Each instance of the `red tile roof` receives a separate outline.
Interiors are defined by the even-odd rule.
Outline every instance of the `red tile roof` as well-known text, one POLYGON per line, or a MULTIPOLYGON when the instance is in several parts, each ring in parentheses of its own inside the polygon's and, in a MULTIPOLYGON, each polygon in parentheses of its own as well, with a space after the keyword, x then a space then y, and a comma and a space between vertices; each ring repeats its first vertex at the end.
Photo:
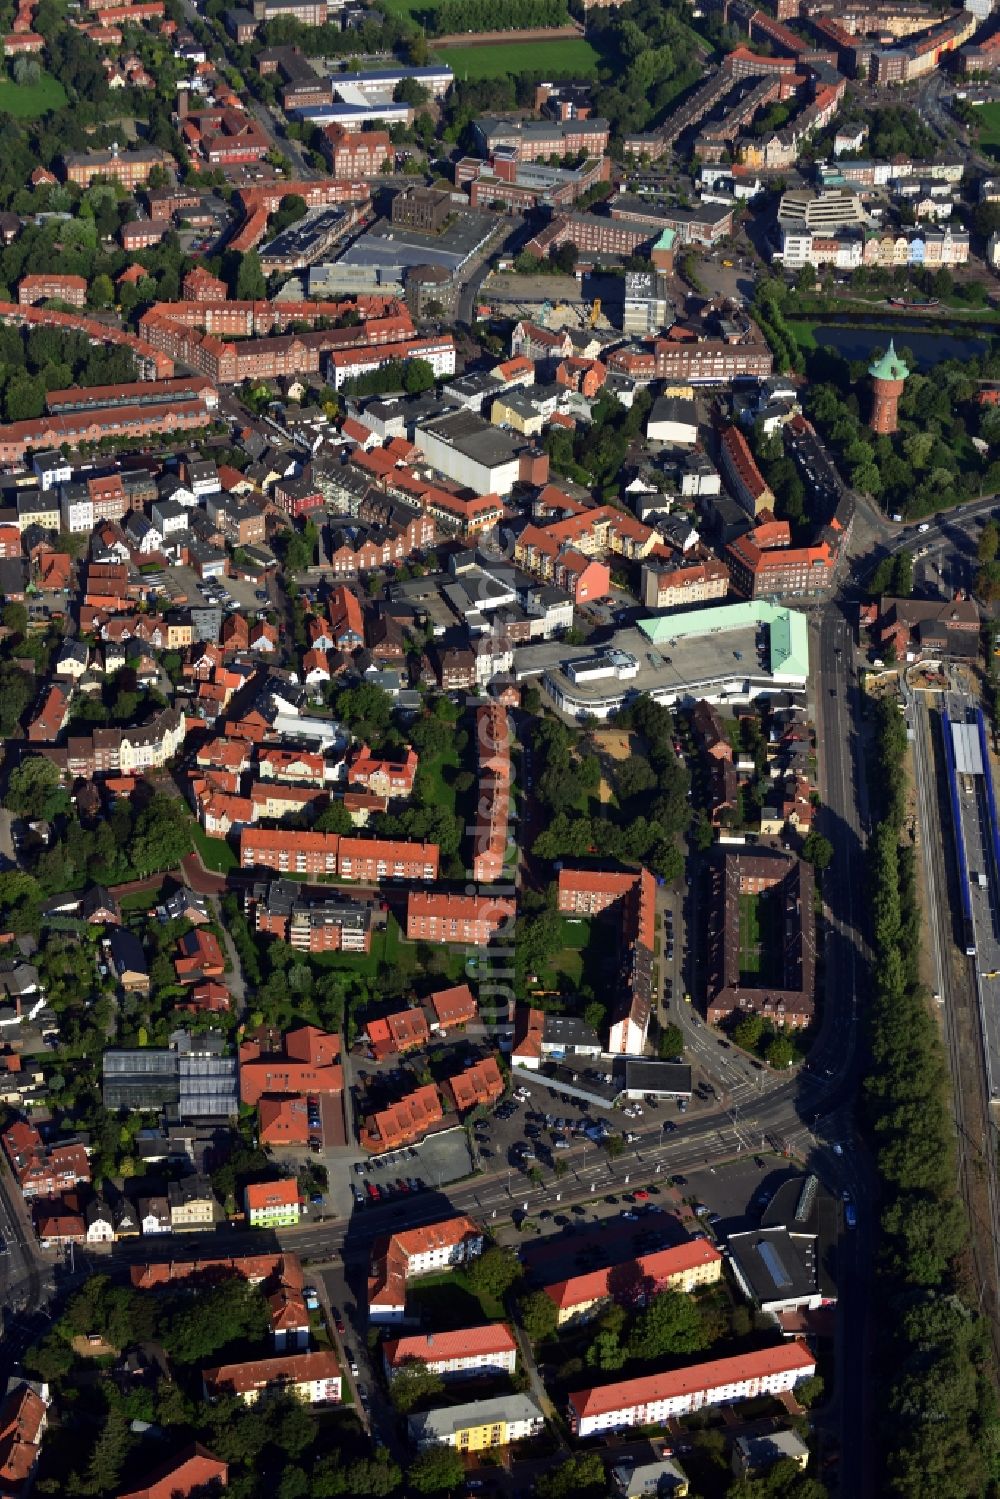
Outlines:
POLYGON ((753 1352, 687 1366, 677 1370, 645 1376, 570 1393, 569 1402, 578 1418, 592 1417, 635 1406, 673 1398, 741 1381, 799 1369, 803 1371, 815 1368, 815 1358, 803 1343, 796 1341, 753 1352))
POLYGON ((263 1210, 274 1207, 297 1205, 301 1201, 297 1181, 291 1178, 286 1180, 261 1182, 248 1185, 245 1190, 245 1195, 247 1210, 263 1210))
POLYGON ((672 1277, 701 1266, 720 1262, 722 1257, 715 1247, 702 1240, 691 1240, 684 1243, 586 1274, 571 1277, 543 1287, 545 1292, 561 1311, 616 1295, 615 1287, 624 1287, 627 1293, 615 1299, 633 1300, 640 1296, 647 1296, 665 1288, 672 1277))
POLYGON ((389 1368, 396 1368, 409 1360, 415 1359, 428 1364, 454 1360, 486 1354, 508 1354, 517 1351, 517 1343, 509 1326, 504 1323, 494 1323, 457 1330, 404 1337, 387 1341, 383 1345, 384 1357, 389 1368))
POLYGON ((443 1029, 475 1021, 478 1015, 478 1008, 468 984, 462 984, 445 990, 431 993, 428 1002, 438 1023, 443 1029))
POLYGON ((228 1464, 214 1457, 205 1447, 196 1443, 151 1472, 142 1486, 119 1495, 119 1499, 185 1499, 214 1483, 224 1489, 228 1481, 228 1464))
POLYGON ((330 1349, 217 1367, 202 1371, 206 1388, 211 1391, 223 1391, 238 1395, 248 1393, 270 1385, 295 1385, 301 1383, 338 1378, 340 1371, 336 1356, 330 1349))

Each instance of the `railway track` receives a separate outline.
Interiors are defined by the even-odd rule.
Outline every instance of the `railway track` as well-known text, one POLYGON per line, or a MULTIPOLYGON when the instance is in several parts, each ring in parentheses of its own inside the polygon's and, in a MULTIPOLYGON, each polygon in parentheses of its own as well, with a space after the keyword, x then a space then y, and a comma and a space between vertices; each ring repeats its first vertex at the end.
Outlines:
POLYGON ((995 1357, 1000 1363, 1000 1193, 997 1182, 994 1130, 990 1114, 984 1037, 979 1009, 976 959, 963 953, 955 939, 955 916, 958 872, 951 829, 941 811, 949 802, 942 757, 935 754, 936 715, 925 709, 919 694, 913 698, 914 761, 927 891, 928 914, 943 1006, 943 1028, 951 1076, 960 1186, 971 1226, 969 1242, 981 1313, 989 1322, 995 1357))

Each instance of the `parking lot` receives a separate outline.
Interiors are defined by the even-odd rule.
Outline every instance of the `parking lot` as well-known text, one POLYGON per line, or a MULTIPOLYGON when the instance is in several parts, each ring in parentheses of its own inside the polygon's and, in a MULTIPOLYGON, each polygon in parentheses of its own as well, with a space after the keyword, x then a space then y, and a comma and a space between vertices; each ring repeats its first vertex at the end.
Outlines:
POLYGON ((714 1225, 721 1235, 751 1228, 758 1225, 762 1208, 783 1182, 801 1174, 801 1169, 770 1153, 762 1155, 747 1156, 717 1168, 693 1171, 686 1179, 684 1194, 698 1204, 706 1206, 719 1221, 714 1225))
POLYGON ((417 1144, 359 1161, 350 1169, 351 1193, 356 1208, 362 1208, 369 1203, 406 1198, 414 1194, 436 1189, 469 1176, 474 1167, 465 1130, 455 1124, 450 1128, 427 1136, 417 1144))

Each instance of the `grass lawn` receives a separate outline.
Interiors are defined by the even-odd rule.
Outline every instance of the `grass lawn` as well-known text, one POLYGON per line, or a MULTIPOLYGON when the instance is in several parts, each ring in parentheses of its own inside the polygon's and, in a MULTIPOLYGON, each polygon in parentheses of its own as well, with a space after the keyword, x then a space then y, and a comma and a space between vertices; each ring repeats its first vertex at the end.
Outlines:
POLYGON ((441 1331, 450 1331, 487 1321, 501 1320, 505 1315, 501 1301, 485 1293, 481 1298, 472 1289, 464 1270, 457 1268, 437 1275, 415 1278, 407 1285, 407 1296, 425 1316, 425 1324, 441 1331))
POLYGON ((752 894, 741 894, 739 898, 739 923, 740 973, 758 975, 761 968, 761 934, 758 908, 760 897, 752 894))
POLYGON ((119 904, 123 912, 149 910, 159 902, 162 892, 162 884, 160 887, 136 892, 120 897, 119 904))
POLYGON ((815 351, 819 346, 815 336, 817 324, 790 318, 786 320, 790 331, 793 335, 800 349, 809 352, 815 351))
POLYGON ((206 869, 223 875, 238 867, 239 859, 226 840, 208 837, 198 824, 192 824, 193 841, 206 869))
POLYGON ((978 143, 985 154, 1000 159, 1000 103, 989 103, 975 108, 974 117, 978 132, 978 143))
POLYGON ((67 96, 61 82, 44 72, 36 84, 19 85, 8 79, 0 79, 0 112, 19 118, 31 119, 61 108, 67 103, 67 96))
POLYGON ((420 768, 421 785, 433 805, 444 809, 453 815, 456 811, 456 794, 454 786, 454 778, 461 768, 461 761, 453 742, 439 754, 422 758, 420 768))
POLYGON ((573 921, 562 917, 562 943, 549 962, 539 973, 539 989, 565 992, 577 990, 586 979, 595 993, 600 998, 605 980, 611 977, 607 966, 614 963, 615 945, 607 927, 584 920, 573 921))
POLYGON ((740 894, 739 916, 740 978, 751 982, 754 987, 767 987, 781 984, 783 977, 783 912, 780 899, 772 890, 759 895, 740 894))
POLYGON ((600 54, 584 38, 567 38, 535 42, 507 42, 471 47, 448 47, 436 49, 434 56, 453 69, 456 79, 475 80, 536 73, 555 78, 590 77, 596 74, 600 54))

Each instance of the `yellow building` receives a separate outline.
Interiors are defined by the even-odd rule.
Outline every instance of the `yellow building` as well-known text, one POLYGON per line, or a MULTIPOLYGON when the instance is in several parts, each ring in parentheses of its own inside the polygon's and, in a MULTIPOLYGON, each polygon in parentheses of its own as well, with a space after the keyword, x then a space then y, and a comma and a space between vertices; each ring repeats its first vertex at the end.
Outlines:
POLYGON ((495 1447, 503 1447, 538 1434, 544 1427, 544 1415, 532 1397, 522 1394, 514 1394, 421 1413, 408 1417, 409 1438, 420 1448, 446 1445, 462 1452, 476 1452, 495 1447))
POLYGON ((166 644, 168 649, 182 649, 194 643, 193 627, 189 619, 185 620, 168 618, 166 622, 167 628, 166 644))
POLYGON ((541 411, 532 405, 530 397, 518 389, 503 393, 495 399, 491 408, 490 419, 492 424, 507 427, 526 436, 536 436, 543 430, 546 420, 541 411))

